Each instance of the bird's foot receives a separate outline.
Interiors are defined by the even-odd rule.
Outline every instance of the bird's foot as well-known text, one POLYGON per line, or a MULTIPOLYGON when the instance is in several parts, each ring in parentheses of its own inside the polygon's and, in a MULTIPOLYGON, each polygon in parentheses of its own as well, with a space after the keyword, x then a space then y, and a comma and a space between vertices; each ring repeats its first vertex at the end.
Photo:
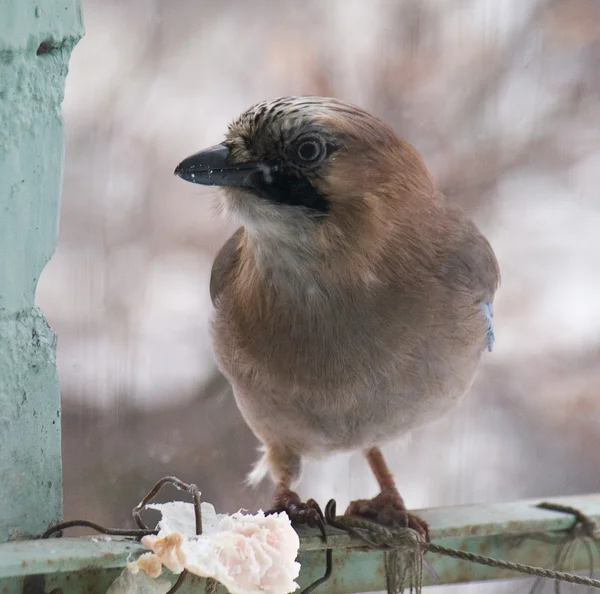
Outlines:
POLYGON ((407 511, 403 500, 396 490, 385 490, 372 499, 357 500, 350 503, 344 515, 357 516, 367 519, 391 528, 410 528, 414 530, 424 537, 427 542, 430 542, 429 531, 429 526, 426 521, 415 514, 407 511))
POLYGON ((324 524, 324 517, 320 507, 314 499, 310 499, 303 503, 299 496, 291 489, 279 486, 275 494, 273 508, 264 513, 269 514, 285 512, 294 526, 304 525, 321 528, 324 524))

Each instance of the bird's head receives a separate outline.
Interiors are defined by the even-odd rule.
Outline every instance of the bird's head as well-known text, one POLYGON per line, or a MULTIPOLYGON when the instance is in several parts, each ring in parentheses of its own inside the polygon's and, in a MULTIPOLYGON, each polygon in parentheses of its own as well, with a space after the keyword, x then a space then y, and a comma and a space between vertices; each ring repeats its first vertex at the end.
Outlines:
POLYGON ((263 236, 274 235, 294 241, 300 236, 333 235, 349 238, 360 228, 363 235, 375 224, 385 225, 404 201, 408 205, 424 195, 430 196, 433 192, 432 182, 418 153, 382 122, 361 109, 338 100, 318 97, 285 97, 254 105, 231 123, 224 142, 190 156, 177 166, 175 173, 187 181, 204 185, 223 186, 225 190, 225 206, 250 232, 263 236))

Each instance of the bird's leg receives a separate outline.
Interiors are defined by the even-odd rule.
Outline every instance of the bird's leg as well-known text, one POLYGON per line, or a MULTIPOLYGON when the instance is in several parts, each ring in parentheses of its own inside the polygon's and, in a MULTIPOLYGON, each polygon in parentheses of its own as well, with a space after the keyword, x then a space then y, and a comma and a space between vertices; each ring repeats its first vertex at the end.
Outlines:
POLYGON ((324 522, 322 511, 316 501, 312 499, 302 502, 297 493, 291 489, 291 485, 300 478, 301 457, 286 448, 267 446, 266 461, 277 484, 273 500, 273 506, 266 514, 285 512, 293 525, 308 525, 312 527, 322 526, 324 522))
POLYGON ((372 471, 379 485, 380 493, 372 499, 364 500, 358 500, 351 502, 345 513, 347 515, 360 516, 391 527, 409 527, 420 533, 429 542, 429 525, 417 515, 407 511, 404 501, 398 491, 391 473, 381 451, 378 447, 373 447, 366 450, 365 455, 372 471))

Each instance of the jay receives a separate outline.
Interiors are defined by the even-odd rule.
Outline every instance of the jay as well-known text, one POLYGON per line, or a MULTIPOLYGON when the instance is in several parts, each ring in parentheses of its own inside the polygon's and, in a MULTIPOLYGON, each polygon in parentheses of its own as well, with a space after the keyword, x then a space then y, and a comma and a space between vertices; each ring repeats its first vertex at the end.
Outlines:
POLYGON ((184 159, 174 173, 192 183, 223 187, 221 209, 242 225, 220 249, 212 268, 210 292, 214 308, 212 327, 213 344, 219 368, 230 382, 241 414, 265 449, 249 480, 256 483, 269 472, 276 486, 273 509, 287 512, 293 522, 311 521, 311 503, 303 503, 293 490, 300 477, 302 459, 342 451, 362 450, 381 490, 376 497, 352 502, 346 512, 392 526, 411 527, 428 539, 428 524, 407 509, 382 454, 380 446, 434 420, 459 403, 470 387, 483 351, 492 349, 494 339, 492 303, 499 281, 499 267, 489 243, 459 206, 446 199, 437 189, 419 153, 388 126, 360 108, 335 99, 316 97, 286 97, 255 104, 230 124, 225 141, 184 159))

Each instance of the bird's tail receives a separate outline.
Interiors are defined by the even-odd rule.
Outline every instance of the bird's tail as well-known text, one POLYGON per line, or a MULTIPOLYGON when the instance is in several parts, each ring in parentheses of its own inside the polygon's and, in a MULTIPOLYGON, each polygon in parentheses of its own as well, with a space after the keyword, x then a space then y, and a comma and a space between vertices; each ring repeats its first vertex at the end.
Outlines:
POLYGON ((267 459, 267 451, 264 446, 260 446, 258 449, 261 454, 261 456, 248 474, 245 481, 246 485, 254 487, 258 486, 265 478, 270 471, 267 459))

